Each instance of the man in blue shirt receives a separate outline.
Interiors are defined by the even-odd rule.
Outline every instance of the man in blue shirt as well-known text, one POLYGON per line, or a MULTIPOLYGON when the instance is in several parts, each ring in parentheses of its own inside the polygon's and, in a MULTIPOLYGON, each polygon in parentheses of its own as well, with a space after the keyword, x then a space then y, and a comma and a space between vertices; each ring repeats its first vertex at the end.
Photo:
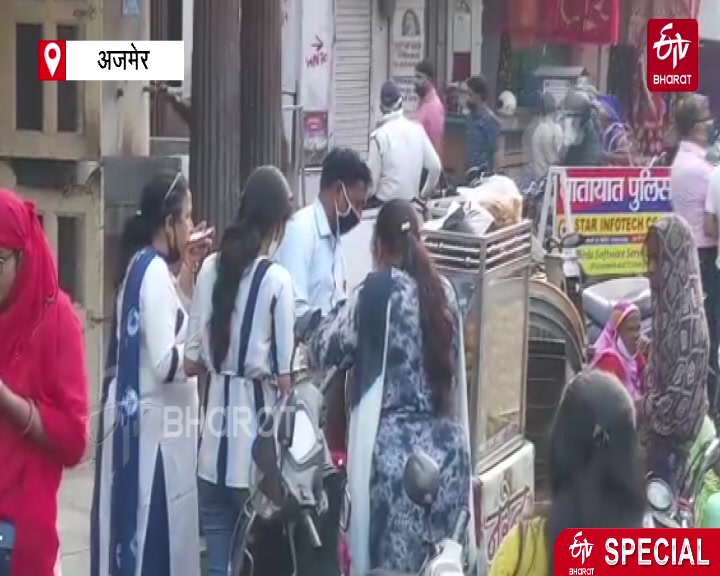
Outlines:
POLYGON ((275 255, 275 260, 289 271, 294 285, 296 313, 298 317, 310 309, 321 309, 324 316, 345 298, 346 284, 346 270, 342 252, 341 237, 360 223, 371 180, 370 169, 356 152, 348 148, 334 148, 323 161, 319 195, 313 203, 298 210, 289 221, 282 241, 275 255))
POLYGON ((488 90, 487 82, 484 77, 479 75, 467 80, 468 96, 467 105, 470 111, 467 121, 466 132, 466 170, 475 169, 480 169, 487 174, 495 173, 500 131, 500 125, 498 119, 487 104, 488 90))

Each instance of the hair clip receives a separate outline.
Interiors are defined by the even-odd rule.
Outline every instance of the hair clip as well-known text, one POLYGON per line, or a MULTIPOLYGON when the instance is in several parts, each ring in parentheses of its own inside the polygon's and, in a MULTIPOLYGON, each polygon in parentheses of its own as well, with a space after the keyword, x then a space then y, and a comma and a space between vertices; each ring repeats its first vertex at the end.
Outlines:
POLYGON ((175 187, 182 177, 182 172, 178 171, 169 187, 166 192, 164 197, 163 202, 167 202, 168 199, 171 195, 175 187))
POLYGON ((411 224, 408 220, 401 225, 401 231, 403 232, 407 232, 409 231, 411 227, 411 224))
POLYGON ((610 437, 609 433, 601 426, 597 423, 594 428, 592 436, 594 444, 599 448, 605 448, 609 445, 610 437))

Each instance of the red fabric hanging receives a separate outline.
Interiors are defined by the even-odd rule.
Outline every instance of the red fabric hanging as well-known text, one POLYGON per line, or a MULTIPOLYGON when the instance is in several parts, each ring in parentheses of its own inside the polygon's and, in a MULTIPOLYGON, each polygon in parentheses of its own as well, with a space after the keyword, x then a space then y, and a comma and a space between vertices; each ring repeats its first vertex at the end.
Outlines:
POLYGON ((548 0, 552 7, 547 11, 553 15, 552 37, 556 43, 582 44, 617 44, 619 40, 619 33, 620 13, 619 0, 548 0))
POLYGON ((505 29, 510 35, 514 44, 532 44, 536 43, 561 44, 617 44, 619 40, 619 25, 620 19, 619 0, 507 0, 504 6, 505 29))

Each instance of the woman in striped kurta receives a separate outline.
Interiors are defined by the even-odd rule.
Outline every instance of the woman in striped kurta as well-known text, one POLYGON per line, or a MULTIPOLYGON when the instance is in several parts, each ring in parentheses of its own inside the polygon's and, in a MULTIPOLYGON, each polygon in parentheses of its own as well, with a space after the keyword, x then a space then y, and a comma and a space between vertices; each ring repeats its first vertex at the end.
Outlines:
POLYGON ((280 392, 289 390, 294 321, 294 299, 291 278, 286 269, 268 260, 273 248, 281 240, 286 222, 292 211, 290 190, 282 174, 273 167, 263 167, 256 170, 247 181, 237 218, 224 234, 219 253, 207 257, 199 274, 191 309, 188 340, 185 350, 185 370, 193 374, 209 373, 206 397, 206 411, 199 449, 198 469, 201 519, 208 550, 208 576, 225 576, 231 551, 232 534, 253 481, 254 469, 250 452, 263 412, 274 405, 280 392))

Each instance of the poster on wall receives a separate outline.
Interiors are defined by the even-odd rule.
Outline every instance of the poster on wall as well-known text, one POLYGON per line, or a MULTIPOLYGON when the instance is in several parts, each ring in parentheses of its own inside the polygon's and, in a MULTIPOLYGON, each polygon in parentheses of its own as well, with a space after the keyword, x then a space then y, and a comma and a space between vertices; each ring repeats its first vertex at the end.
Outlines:
POLYGON ((424 0, 397 0, 395 11, 393 15, 391 41, 390 75, 399 85, 402 91, 405 104, 405 111, 413 114, 417 107, 418 99, 414 89, 413 77, 415 65, 424 58, 424 4, 424 0))
POLYGON ((317 166, 321 163, 327 149, 330 138, 328 118, 330 109, 334 28, 333 0, 314 0, 310 2, 304 2, 302 13, 302 67, 301 76, 305 134, 304 138, 305 166, 317 166))
POLYGON ((329 144, 328 123, 328 112, 304 112, 304 144, 305 164, 308 166, 316 166, 321 164, 328 151, 329 144))

